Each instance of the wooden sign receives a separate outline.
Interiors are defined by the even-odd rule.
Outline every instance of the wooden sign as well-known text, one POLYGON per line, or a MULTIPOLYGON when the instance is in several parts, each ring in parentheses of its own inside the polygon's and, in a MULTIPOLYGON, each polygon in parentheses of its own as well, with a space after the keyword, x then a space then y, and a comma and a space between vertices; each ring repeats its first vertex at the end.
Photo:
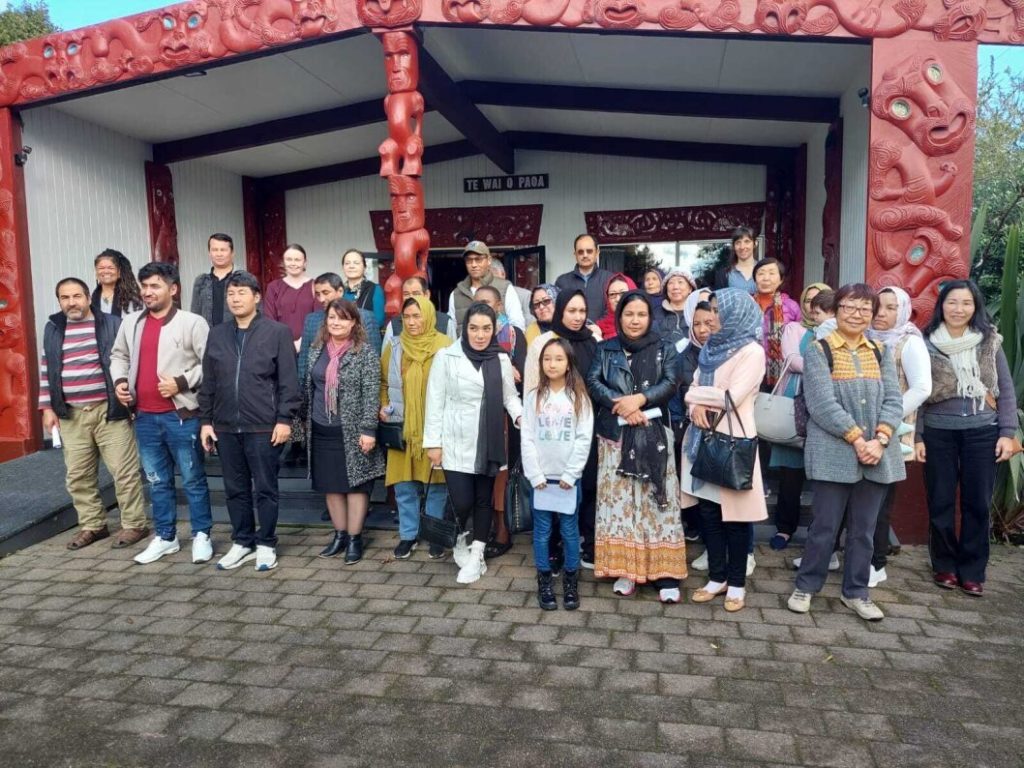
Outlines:
POLYGON ((549 174, 524 174, 517 175, 464 178, 464 193, 470 193, 544 189, 549 188, 549 174))

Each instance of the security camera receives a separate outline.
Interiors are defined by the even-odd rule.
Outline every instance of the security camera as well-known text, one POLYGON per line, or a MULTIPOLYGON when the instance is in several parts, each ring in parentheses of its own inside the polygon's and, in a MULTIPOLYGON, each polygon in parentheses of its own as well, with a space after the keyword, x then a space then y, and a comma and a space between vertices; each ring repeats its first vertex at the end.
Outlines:
POLYGON ((32 148, 29 146, 23 146, 20 152, 15 153, 14 158, 15 164, 20 167, 23 167, 28 162, 28 157, 32 152, 32 148))

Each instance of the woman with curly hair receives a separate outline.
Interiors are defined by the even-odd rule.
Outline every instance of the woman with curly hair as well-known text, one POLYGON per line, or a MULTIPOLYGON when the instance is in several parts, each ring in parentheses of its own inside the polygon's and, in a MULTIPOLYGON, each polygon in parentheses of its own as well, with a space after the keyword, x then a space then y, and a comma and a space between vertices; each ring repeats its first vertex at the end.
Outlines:
POLYGON ((121 316, 143 309, 139 285, 133 272, 131 262, 119 251, 108 248, 95 257, 94 262, 97 283, 91 298, 92 305, 105 313, 121 316))

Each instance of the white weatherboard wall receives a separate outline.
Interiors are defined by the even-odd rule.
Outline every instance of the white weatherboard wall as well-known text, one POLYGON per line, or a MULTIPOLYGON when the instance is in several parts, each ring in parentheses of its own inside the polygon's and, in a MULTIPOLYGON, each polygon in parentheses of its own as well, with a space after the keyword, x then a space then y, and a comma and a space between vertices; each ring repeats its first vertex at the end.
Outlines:
MULTIPOLYGON (((425 166, 423 180, 427 208, 494 206, 539 203, 544 205, 539 243, 547 247, 547 274, 550 279, 572 267, 572 240, 585 229, 584 211, 683 206, 763 201, 766 175, 763 166, 653 160, 574 154, 522 151, 515 153, 517 174, 550 174, 549 190, 464 194, 462 178, 502 174, 486 158, 476 157, 425 166)), ((350 247, 375 251, 368 210, 389 208, 386 180, 378 177, 364 178, 290 191, 286 196, 288 240, 304 245, 310 258, 309 274, 338 270, 341 252, 350 247)))
POLYGON ((868 188, 868 161, 870 110, 862 105, 858 90, 870 87, 870 66, 866 63, 862 70, 855 75, 841 99, 841 112, 843 119, 843 160, 841 237, 840 244, 840 283, 862 282, 865 276, 866 260, 866 227, 868 188))
POLYGON ((25 111, 23 143, 33 149, 25 168, 25 178, 37 337, 41 346, 42 332, 49 315, 59 310, 53 293, 56 282, 65 276, 77 276, 93 286, 95 278, 93 258, 108 246, 121 251, 136 265, 149 260, 150 248, 144 170, 144 162, 151 158, 149 145, 76 118, 50 107, 25 111))
POLYGON ((208 237, 216 231, 230 235, 234 242, 236 267, 244 270, 246 263, 242 187, 242 176, 198 160, 171 164, 175 201, 175 210, 178 234, 179 266, 182 282, 184 308, 190 307, 193 281, 198 274, 209 271, 208 237))

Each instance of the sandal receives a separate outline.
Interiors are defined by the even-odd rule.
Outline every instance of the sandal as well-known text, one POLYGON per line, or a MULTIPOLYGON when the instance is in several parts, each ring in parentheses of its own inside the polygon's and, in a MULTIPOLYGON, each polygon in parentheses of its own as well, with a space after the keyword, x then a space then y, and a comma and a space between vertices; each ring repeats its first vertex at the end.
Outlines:
POLYGON ((508 542, 502 543, 492 539, 485 546, 484 555, 487 560, 499 557, 509 551, 513 545, 511 537, 508 542))
POLYGON ((78 550, 90 545, 98 541, 109 537, 109 529, 105 526, 97 530, 90 530, 84 529, 78 532, 74 537, 67 545, 67 550, 78 550))

